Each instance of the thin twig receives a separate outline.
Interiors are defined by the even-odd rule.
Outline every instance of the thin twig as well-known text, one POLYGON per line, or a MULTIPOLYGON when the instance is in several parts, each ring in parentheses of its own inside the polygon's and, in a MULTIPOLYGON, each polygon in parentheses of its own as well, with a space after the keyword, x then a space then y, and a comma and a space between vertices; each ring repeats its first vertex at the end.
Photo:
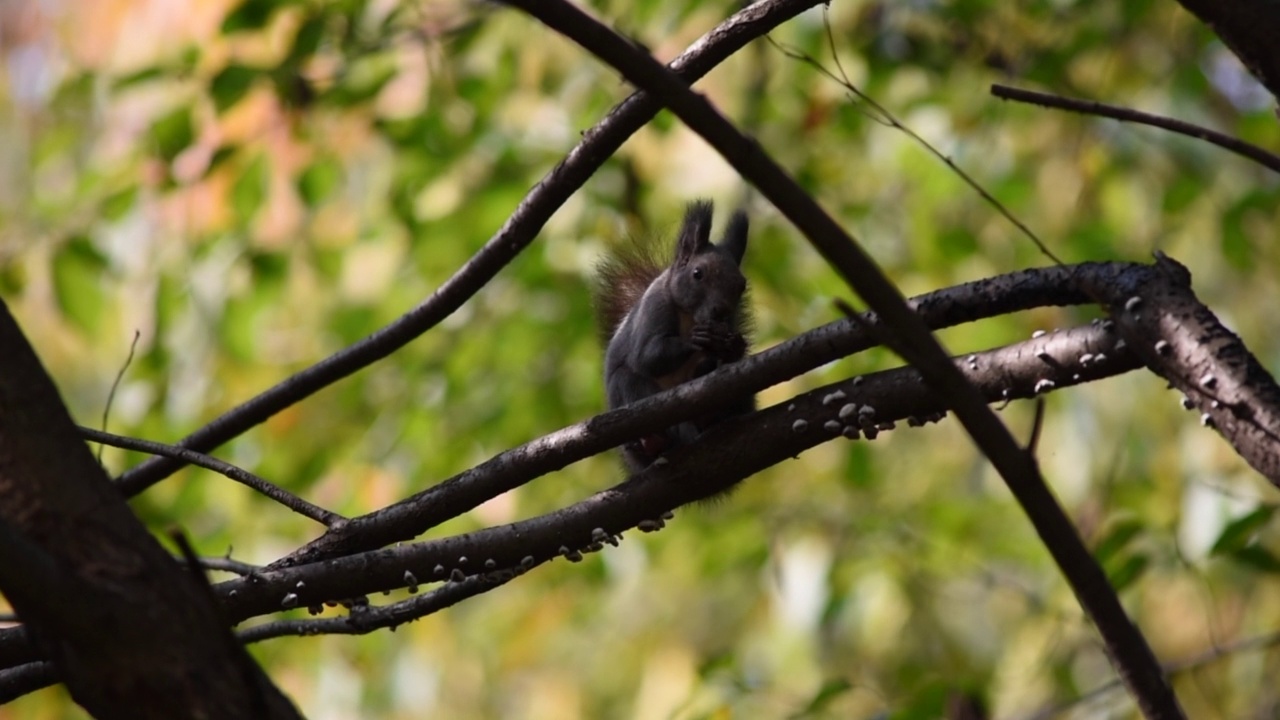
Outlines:
POLYGON ((807 53, 782 45, 770 37, 766 39, 788 57, 805 62, 821 73, 842 86, 860 100, 873 108, 879 116, 868 114, 871 118, 904 133, 942 162, 1012 224, 1035 245, 1042 254, 1058 265, 1064 264, 1032 230, 1009 210, 1004 204, 988 191, 950 157, 944 154, 913 130, 898 120, 896 116, 870 96, 864 93, 849 80, 836 55, 835 42, 830 26, 827 21, 828 42, 840 76, 833 74, 807 53))
MULTIPOLYGON (((136 330, 131 344, 130 349, 125 361, 118 372, 110 388, 108 396, 104 408, 102 418, 102 430, 107 432, 109 413, 118 387, 127 369, 132 361, 140 335, 140 331, 136 330)), ((100 444, 98 448, 97 459, 100 465, 104 445, 100 444)))
MULTIPOLYGON (((613 109, 605 119, 583 134, 583 140, 531 190, 506 222, 484 246, 428 298, 390 324, 367 337, 305 369, 230 410, 176 444, 197 451, 210 451, 292 405, 393 353, 449 317, 530 244, 554 212, 600 168, 629 137, 657 114, 662 105, 645 93, 636 93, 613 109)), ((697 41, 670 66, 689 82, 695 81, 744 45, 823 0, 763 0, 740 11, 697 41)), ((131 497, 178 471, 182 463, 169 458, 153 458, 123 473, 116 481, 121 491, 131 497)))
POLYGON ((685 82, 637 46, 565 0, 507 0, 547 26, 568 37, 622 73, 630 82, 655 94, 680 119, 720 153, 724 159, 785 215, 891 330, 881 335, 892 340, 891 348, 918 369, 927 385, 941 396, 982 451, 1004 479, 1102 635, 1113 662, 1144 714, 1153 719, 1186 717, 1145 638, 1132 623, 1098 563, 1088 551, 1073 524, 1046 485, 1033 457, 1021 446, 969 382, 869 255, 755 142, 743 135, 701 95, 694 93, 685 82))
POLYGON ((328 527, 343 523, 347 519, 336 513, 313 504, 248 471, 208 455, 183 447, 112 434, 81 426, 79 430, 84 439, 120 448, 133 450, 176 460, 213 471, 251 488, 283 505, 293 511, 328 527))
MULTIPOLYGON (((1263 650, 1280 645, 1280 632, 1273 632, 1265 635, 1248 638, 1214 648, 1194 657, 1165 665, 1165 672, 1172 676, 1200 669, 1235 654, 1263 650)), ((1103 684, 1070 701, 1044 709, 1026 718, 1025 720, 1049 720, 1068 711, 1077 706, 1091 701, 1123 687, 1119 680, 1114 680, 1103 684)))
MULTIPOLYGON (((262 566, 235 560, 228 557, 197 557, 196 561, 202 568, 242 576, 248 576, 263 570, 262 566)), ((175 556, 175 561, 188 562, 188 558, 181 556, 175 556)))
POLYGON ((1121 121, 1148 125, 1209 142, 1253 161, 1275 172, 1280 172, 1280 157, 1257 146, 1229 135, 1184 121, 1090 100, 1074 99, 1052 94, 993 84, 989 92, 997 98, 1027 103, 1089 115, 1105 117, 1121 121))

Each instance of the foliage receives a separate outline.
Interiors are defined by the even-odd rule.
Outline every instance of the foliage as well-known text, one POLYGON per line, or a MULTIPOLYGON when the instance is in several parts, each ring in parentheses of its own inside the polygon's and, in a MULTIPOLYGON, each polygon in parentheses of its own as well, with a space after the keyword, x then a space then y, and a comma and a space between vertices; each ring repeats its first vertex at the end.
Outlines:
MULTIPOLYGON (((0 100, 0 287, 82 424, 95 425, 137 329, 142 337, 110 411, 112 431, 172 441, 258 391, 377 329, 428 296, 501 226, 526 192, 629 89, 579 50, 515 13, 464 3, 249 0, 162 18, 142 2, 32 19, 31 37, 0 50, 58 75, 40 86, 12 63, 0 100)), ((946 423, 862 443, 823 446, 754 478, 722 505, 686 509, 663 533, 633 537, 579 565, 555 564, 393 634, 278 640, 254 648, 272 676, 312 717, 937 717, 951 692, 976 692, 1002 718, 1072 699, 1112 678, 1089 625, 1016 506, 958 429, 946 423)), ((1272 242, 1280 184, 1242 159, 1154 130, 1000 103, 986 93, 992 81, 1035 86, 1181 116, 1274 148, 1280 139, 1270 108, 1228 91, 1242 72, 1209 32, 1171 2, 1065 3, 838 3, 782 26, 772 37, 847 76, 973 175, 1067 261, 1145 258, 1159 248, 1192 267, 1197 290, 1274 370, 1280 349, 1266 298, 1280 294, 1280 250, 1272 242)), ((738 179, 700 141, 665 114, 636 136, 555 217, 535 244, 460 312, 397 354, 287 411, 217 454, 346 515, 377 508, 513 446, 599 412, 603 404, 586 280, 602 249, 632 233, 671 232, 686 199, 708 195, 726 209, 742 197, 738 179)), ((1161 658, 1174 661, 1277 628, 1274 492, 1146 374, 1052 395, 1040 445, 1042 466, 1161 658)), ((1012 226, 909 138, 878 123, 828 78, 760 42, 699 85, 858 235, 908 294, 1047 262, 1012 226)), ((156 530, 181 525, 201 552, 263 563, 315 533, 315 527, 220 477, 189 469, 142 495, 134 506, 156 530)), ((753 237, 746 262, 763 347, 838 316, 830 301, 846 288, 767 206, 752 202, 753 237)), ((1192 717, 1261 715, 1276 705, 1274 651, 1232 656, 1178 677, 1178 692, 1192 717)), ((734 3, 600 3, 594 10, 668 60, 737 7, 734 3)), ((612 457, 585 461, 486 504, 440 532, 485 526, 558 508, 620 479, 612 457)), ((1042 311, 942 333, 953 352, 986 348, 1090 317, 1083 310, 1042 311)), ((762 405, 851 373, 896 364, 888 352, 873 352, 766 391, 762 405)), ((74 716, 67 699, 49 690, 13 704, 14 717, 74 716)), ((116 473, 142 457, 107 449, 103 461, 116 473)), ((1133 712, 1118 691, 1100 702, 1117 717, 1133 712)), ((1014 428, 1030 427, 1027 407, 1004 411, 1014 428)))

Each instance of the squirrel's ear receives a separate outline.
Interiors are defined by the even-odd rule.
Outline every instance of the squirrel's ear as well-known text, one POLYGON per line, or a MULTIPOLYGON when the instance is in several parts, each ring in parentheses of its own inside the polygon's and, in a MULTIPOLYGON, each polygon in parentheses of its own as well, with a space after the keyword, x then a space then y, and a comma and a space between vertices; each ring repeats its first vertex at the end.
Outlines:
POLYGON ((689 262, 698 253, 706 249, 710 244, 710 233, 713 210, 713 204, 708 201, 697 201, 689 204, 678 237, 675 256, 675 265, 681 265, 689 262))
POLYGON ((731 216, 729 224, 722 239, 718 245, 731 256, 736 264, 740 266, 746 250, 749 222, 745 212, 737 211, 731 216))

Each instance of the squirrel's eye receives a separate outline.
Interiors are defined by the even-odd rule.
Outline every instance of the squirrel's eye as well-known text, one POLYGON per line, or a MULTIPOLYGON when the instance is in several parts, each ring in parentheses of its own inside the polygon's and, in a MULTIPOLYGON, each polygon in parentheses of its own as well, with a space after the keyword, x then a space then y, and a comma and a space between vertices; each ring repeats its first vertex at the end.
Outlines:
POLYGON ((704 274, 703 269, 699 267, 693 269, 692 274, 695 280, 701 280, 704 274))

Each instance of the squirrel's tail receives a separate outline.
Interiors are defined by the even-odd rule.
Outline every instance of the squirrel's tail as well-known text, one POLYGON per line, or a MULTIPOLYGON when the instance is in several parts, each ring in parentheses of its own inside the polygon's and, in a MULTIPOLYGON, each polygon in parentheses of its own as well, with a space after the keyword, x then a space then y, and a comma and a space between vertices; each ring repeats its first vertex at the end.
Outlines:
POLYGON ((635 239, 610 249, 597 264, 592 290, 593 302, 599 332, 603 343, 607 345, 622 321, 639 300, 652 282, 661 274, 669 259, 663 258, 661 244, 652 239, 635 239))

